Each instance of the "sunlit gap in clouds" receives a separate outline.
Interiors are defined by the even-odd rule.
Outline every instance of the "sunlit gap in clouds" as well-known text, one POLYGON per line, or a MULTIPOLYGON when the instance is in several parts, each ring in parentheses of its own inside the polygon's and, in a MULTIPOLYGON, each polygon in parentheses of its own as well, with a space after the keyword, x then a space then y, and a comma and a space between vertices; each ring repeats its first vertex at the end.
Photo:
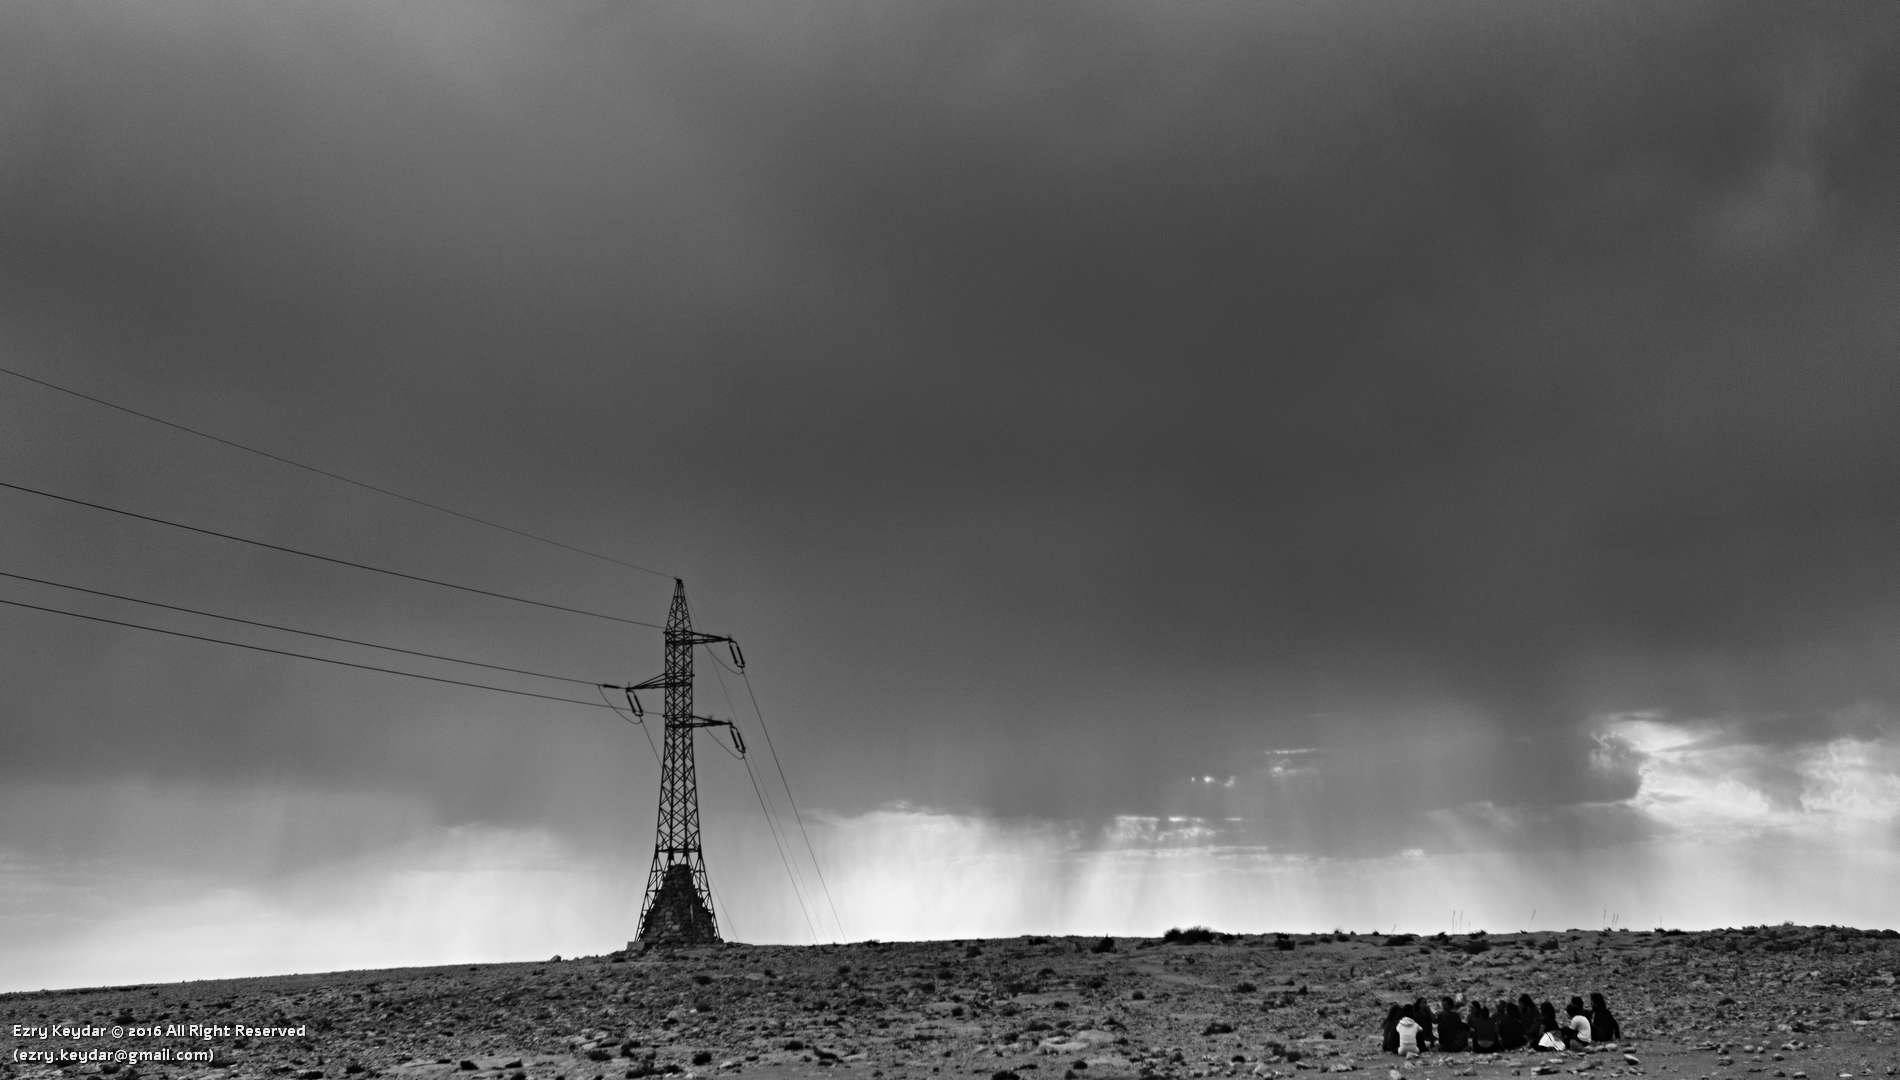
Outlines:
MULTIPOLYGON (((806 814, 824 885, 795 841, 784 861, 760 818, 723 804, 706 807, 708 864, 728 937, 761 944, 846 939, 948 939, 1043 933, 1149 935, 1198 922, 1233 931, 1444 930, 1482 928, 1704 926, 1790 921, 1888 927, 1900 878, 1900 740, 1885 715, 1846 714, 1799 730, 1717 719, 1674 719, 1659 713, 1614 713, 1593 721, 1594 752, 1571 768, 1635 771, 1635 794, 1609 803, 1533 806, 1478 800, 1417 814, 1404 843, 1347 856, 1303 842, 1335 836, 1305 823, 1223 811, 1258 804, 1261 787, 1289 788, 1309 800, 1339 764, 1326 752, 1264 753, 1252 771, 1188 779, 1223 813, 1120 813, 1098 822, 993 817, 899 803, 855 815, 806 814)), ((41 784, 0 795, 9 819, 33 823, 34 849, 0 848, 0 961, 10 989, 599 954, 631 938, 649 854, 643 826, 608 844, 539 826, 443 823, 420 796, 141 785, 105 791, 41 784)))

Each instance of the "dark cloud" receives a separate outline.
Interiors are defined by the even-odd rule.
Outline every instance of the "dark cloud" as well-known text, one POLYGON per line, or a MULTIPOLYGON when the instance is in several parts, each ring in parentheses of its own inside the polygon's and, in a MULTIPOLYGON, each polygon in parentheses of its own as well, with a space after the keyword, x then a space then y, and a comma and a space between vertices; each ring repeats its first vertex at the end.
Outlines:
MULTIPOLYGON (((1631 776, 1530 765, 1587 758, 1589 712, 1641 708, 1803 715, 1900 696, 1890 660, 1900 519, 1894 307, 1895 25, 1878 5, 1811 11, 1752 5, 1346 7, 1056 5, 458 8, 332 5, 89 10, 21 3, 0 14, 0 315, 20 363, 243 438, 688 574, 704 617, 745 636, 800 776, 844 810, 893 799, 1041 816, 1151 811, 1181 777, 1307 738, 1337 754, 1331 786, 1293 799, 1267 785, 1247 812, 1275 820, 1323 807, 1312 843, 1374 848, 1424 814, 1473 802, 1542 807, 1626 798, 1631 776), (1331 713, 1378 717, 1347 740, 1324 738, 1331 713)), ((224 772, 271 758, 254 718, 275 715, 299 748, 286 774, 394 785, 436 756, 476 782, 433 789, 462 816, 529 817, 561 772, 497 718, 480 745, 395 734, 430 698, 114 646, 106 688, 33 710, 22 770, 70 759, 63 708, 129 716, 166 656, 161 728, 216 733, 215 748, 166 750, 147 766, 224 772), (479 773, 479 756, 531 764, 479 773)), ((491 583, 662 611, 665 592, 415 522, 368 502, 210 462, 171 475, 130 427, 88 469, 83 435, 49 422, 31 441, 75 483, 491 583)), ((228 604, 357 628, 367 612, 385 636, 638 676, 658 661, 653 641, 528 621, 478 633, 479 610, 233 562, 228 604)), ((45 645, 40 662, 77 673, 95 637, 45 645)), ((137 543, 74 571, 150 566, 137 543)), ((184 569, 168 579, 189 596, 219 575, 184 569)))

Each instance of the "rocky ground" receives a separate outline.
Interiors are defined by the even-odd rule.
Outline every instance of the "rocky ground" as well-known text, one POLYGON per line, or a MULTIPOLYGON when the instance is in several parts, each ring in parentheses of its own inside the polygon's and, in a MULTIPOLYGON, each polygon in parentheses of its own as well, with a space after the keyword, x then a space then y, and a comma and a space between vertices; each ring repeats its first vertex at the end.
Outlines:
POLYGON ((1691 933, 1578 931, 1494 936, 1216 935, 1210 940, 1051 938, 801 947, 711 946, 526 963, 372 971, 0 995, 0 1078, 112 1076, 112 1080, 437 1080, 608 1080, 655 1075, 1041 1078, 1274 1076, 1358 1073, 1397 1079, 1585 1074, 1595 1077, 1832 1078, 1900 1075, 1900 935, 1834 928, 1767 927, 1691 933), (1429 1054, 1410 1063, 1380 1052, 1379 1024, 1390 1001, 1453 994, 1490 1001, 1524 992, 1562 1002, 1601 990, 1625 1029, 1622 1043, 1584 1053, 1429 1054), (66 1051, 108 1060, 36 1061, 31 1054, 66 1051), (211 1052, 211 1062, 182 1060, 182 1051, 211 1052), (245 1034, 238 1026, 290 1030, 245 1034))

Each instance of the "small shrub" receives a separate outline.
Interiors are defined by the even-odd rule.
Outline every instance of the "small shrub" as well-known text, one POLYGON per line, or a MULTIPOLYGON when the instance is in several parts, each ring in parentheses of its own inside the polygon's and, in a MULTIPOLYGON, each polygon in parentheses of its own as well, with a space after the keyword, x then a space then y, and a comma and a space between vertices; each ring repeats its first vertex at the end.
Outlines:
POLYGON ((699 1050, 694 1053, 691 1060, 693 1065, 698 1066, 708 1065, 712 1062, 713 1056, 711 1052, 706 1050, 699 1050))
POLYGON ((1475 937, 1465 942, 1461 947, 1465 953, 1475 955, 1490 951, 1491 943, 1487 940, 1475 937))
POLYGON ((1116 951, 1116 943, 1114 937, 1103 937, 1089 948, 1091 953, 1100 954, 1112 952, 1116 951))
POLYGON ((1282 937, 1276 939, 1274 944, 1276 949, 1282 951, 1292 951, 1295 947, 1295 942, 1289 938, 1282 937))
POLYGON ((1202 1032, 1202 1036, 1208 1036, 1233 1033, 1234 1029, 1232 1024, 1220 1021, 1209 1022, 1202 1032))
POLYGON ((1218 936, 1216 932, 1205 926, 1194 926, 1184 929, 1171 927, 1163 936, 1162 941, 1175 944, 1200 944, 1214 941, 1218 936))
POLYGON ((1249 981, 1241 981, 1235 988, 1235 993, 1242 994, 1247 994, 1254 993, 1257 989, 1256 985, 1249 981))
POLYGON ((1383 945, 1388 946, 1403 946, 1412 944, 1417 940, 1414 934, 1406 933, 1388 936, 1383 941, 1383 945))

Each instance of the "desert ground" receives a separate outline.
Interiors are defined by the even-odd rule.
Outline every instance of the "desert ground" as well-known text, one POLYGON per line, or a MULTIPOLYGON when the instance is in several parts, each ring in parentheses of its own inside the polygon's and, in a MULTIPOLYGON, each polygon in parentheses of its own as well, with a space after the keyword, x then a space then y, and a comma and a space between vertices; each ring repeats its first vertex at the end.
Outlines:
POLYGON ((787 947, 734 944, 643 950, 537 962, 331 973, 0 995, 0 1076, 177 1080, 373 1080, 610 1080, 646 1076, 1094 1078, 1292 1076, 1351 1072, 1400 1079, 1578 1074, 1595 1077, 1832 1078, 1900 1075, 1900 933, 1781 925, 1700 932, 1577 931, 1482 935, 1214 935, 1211 940, 1064 937, 787 947), (1380 1051, 1380 1023, 1390 1002, 1451 994, 1488 1002, 1525 992, 1558 1002, 1601 990, 1624 1028, 1621 1042, 1586 1052, 1432 1053, 1408 1062, 1380 1051), (46 1061, 49 1050, 109 1060, 46 1061), (181 1060, 181 1051, 211 1052, 212 1061, 181 1060))

